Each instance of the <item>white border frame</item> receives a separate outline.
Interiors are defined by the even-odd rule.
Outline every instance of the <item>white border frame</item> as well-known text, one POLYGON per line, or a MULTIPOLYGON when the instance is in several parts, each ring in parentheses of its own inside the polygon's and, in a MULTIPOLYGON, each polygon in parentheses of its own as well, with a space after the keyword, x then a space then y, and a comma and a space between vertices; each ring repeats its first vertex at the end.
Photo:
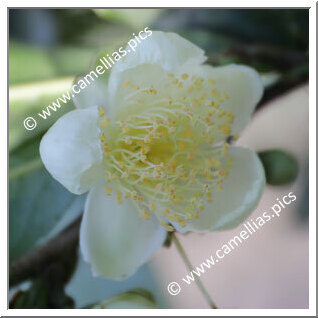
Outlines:
MULTIPOLYGON (((106 311, 102 309, 7 309, 7 285, 3 282, 8 282, 7 272, 8 268, 8 258, 0 264, 1 285, 0 294, 0 314, 8 316, 117 316, 125 315, 134 316, 160 316, 164 315, 201 316, 226 316, 230 315, 241 316, 316 316, 316 310, 316 193, 316 1, 292 1, 270 0, 257 2, 244 0, 239 2, 221 0, 209 1, 196 0, 196 5, 200 7, 227 8, 235 7, 239 4, 241 8, 266 8, 270 7, 277 8, 310 8, 309 13, 309 53, 309 108, 310 112, 309 121, 309 165, 310 169, 309 180, 309 209, 310 213, 309 236, 309 309, 219 309, 215 311, 208 309, 149 309, 138 310, 110 309, 106 311)), ((22 0, 13 0, 1 5, 0 18, 0 31, 2 43, 7 42, 8 22, 8 8, 23 7, 28 3, 28 7, 54 7, 69 8, 76 7, 80 2, 73 0, 64 0, 46 1, 44 5, 42 0, 30 0, 26 3, 22 0)), ((2 175, 8 175, 8 156, 7 151, 8 143, 3 137, 8 134, 7 108, 3 105, 0 109, 1 115, 0 131, 2 136, 1 141, 2 175)), ((1 216, 0 245, 2 255, 7 255, 8 219, 7 207, 3 208, 1 216)), ((2 178, 0 185, 1 189, 1 203, 8 202, 8 186, 6 178, 2 178)), ((8 96, 8 86, 7 77, 2 76, 1 83, 1 91, 2 101, 6 100, 3 96, 8 96)), ((160 7, 178 7, 183 2, 170 0, 160 0, 160 7)), ((1 56, 2 70, 8 71, 7 55, 6 50, 1 49, 1 56)), ((97 7, 103 8, 107 3, 103 0, 91 0, 88 8, 97 7)), ((135 8, 142 7, 148 7, 155 3, 147 1, 134 1, 135 8)), ((129 7, 133 2, 123 1, 116 1, 114 7, 129 7)))

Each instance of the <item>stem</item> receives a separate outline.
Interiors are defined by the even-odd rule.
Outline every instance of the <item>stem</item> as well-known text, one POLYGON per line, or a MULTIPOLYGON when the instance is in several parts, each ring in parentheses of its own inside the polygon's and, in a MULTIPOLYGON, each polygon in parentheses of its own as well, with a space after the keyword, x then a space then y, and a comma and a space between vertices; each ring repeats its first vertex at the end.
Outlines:
POLYGON ((44 269, 48 268, 53 263, 67 259, 74 249, 76 249, 78 244, 79 230, 81 221, 81 217, 79 217, 57 236, 43 245, 39 246, 25 255, 22 256, 18 259, 11 262, 9 270, 9 285, 11 287, 27 279, 35 277, 43 273, 44 269))
MULTIPOLYGON (((176 233, 172 233, 172 240, 173 240, 178 251, 185 264, 189 271, 193 271, 193 267, 188 257, 185 252, 185 251, 180 242, 175 234, 176 233)), ((197 286, 208 303, 211 309, 217 309, 217 307, 205 288, 200 279, 198 278, 200 277, 196 277, 195 281, 197 285, 197 286)))

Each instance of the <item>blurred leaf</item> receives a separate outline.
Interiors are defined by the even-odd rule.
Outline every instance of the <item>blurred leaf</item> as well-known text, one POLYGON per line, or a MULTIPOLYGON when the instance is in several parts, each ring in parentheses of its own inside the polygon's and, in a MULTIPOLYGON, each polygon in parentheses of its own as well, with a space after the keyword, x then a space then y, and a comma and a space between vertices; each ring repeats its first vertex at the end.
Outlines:
POLYGON ((224 35, 218 34, 204 30, 192 29, 187 30, 183 30, 177 33, 204 49, 208 54, 213 54, 220 53, 230 48, 232 45, 237 43, 237 41, 231 37, 224 35))
POLYGON ((39 153, 39 147, 42 136, 38 136, 29 140, 19 147, 14 150, 10 152, 9 161, 9 179, 12 180, 19 177, 32 171, 40 169, 44 167, 41 159, 39 153))
POLYGON ((37 245, 45 242, 61 231, 79 216, 83 209, 85 199, 85 195, 79 196, 73 195, 56 181, 52 177, 45 169, 39 154, 39 145, 41 140, 41 136, 37 136, 10 152, 9 163, 9 206, 10 228, 10 261, 20 256, 33 248, 37 245))
POLYGON ((65 113, 73 109, 73 104, 71 100, 65 104, 60 102, 61 107, 55 112, 51 110, 51 116, 44 119, 38 116, 39 113, 64 93, 71 87, 73 81, 73 77, 33 83, 22 85, 14 85, 9 88, 9 149, 11 150, 21 145, 26 141, 42 134, 60 117, 65 113), (37 127, 33 130, 27 130, 23 124, 25 118, 29 117, 31 115, 37 122, 37 127))
POLYGON ((70 207, 67 209, 59 220, 50 231, 47 232, 42 238, 38 240, 37 245, 39 245, 43 244, 52 239, 64 230, 80 216, 83 212, 86 199, 86 194, 82 195, 79 195, 75 196, 73 201, 70 207))
POLYGON ((73 76, 82 73, 87 73, 89 70, 90 64, 93 58, 96 53, 96 48, 86 47, 81 47, 63 46, 65 47, 60 47, 51 52, 50 55, 58 72, 58 76, 73 76))
POLYGON ((41 283, 33 284, 29 290, 25 291, 19 291, 15 294, 10 302, 9 308, 12 309, 33 309, 46 308, 48 307, 48 303, 47 298, 48 298, 47 291, 41 283))
POLYGON ((9 45, 9 84, 15 84, 52 79, 57 77, 68 76, 72 76, 86 71, 89 66, 90 61, 96 49, 88 47, 78 47, 70 46, 56 47, 51 49, 47 49, 27 44, 11 41, 9 45))
POLYGON ((43 239, 61 220, 66 213, 74 214, 82 209, 83 204, 73 204, 77 197, 68 191, 50 176, 48 172, 43 168, 19 176, 9 182, 9 216, 10 220, 9 225, 9 256, 10 262, 35 247, 39 240, 43 239))
POLYGON ((308 49, 309 19, 309 9, 303 9, 213 9, 209 10, 203 9, 178 9, 174 10, 173 9, 165 12, 156 23, 154 27, 165 30, 170 30, 190 29, 203 30, 230 37, 237 40, 242 44, 247 43, 264 43, 293 48, 308 49))
POLYGON ((259 152, 259 156, 263 164, 265 170, 266 180, 268 184, 275 185, 282 185, 293 181, 296 179, 298 172, 298 165, 297 161, 294 156, 281 150, 266 150, 268 151, 259 152))
POLYGON ((156 304, 152 295, 148 291, 140 289, 136 289, 113 297, 105 301, 97 303, 88 308, 95 309, 147 309, 158 308, 156 304))
POLYGON ((18 291, 11 299, 9 307, 12 309, 37 309, 41 308, 44 309, 52 308, 57 309, 70 309, 74 308, 74 302, 72 298, 65 294, 64 288, 65 278, 65 265, 55 263, 43 269, 42 274, 36 278, 29 289, 25 291, 18 291))
POLYGON ((127 24, 131 26, 135 29, 138 29, 146 27, 152 24, 153 21, 162 13, 163 9, 92 9, 100 18, 105 19, 112 21, 115 21, 127 24))
POLYGON ((9 84, 29 81, 40 80, 55 77, 57 74, 54 64, 45 50, 32 46, 24 44, 10 42, 9 49, 9 84))

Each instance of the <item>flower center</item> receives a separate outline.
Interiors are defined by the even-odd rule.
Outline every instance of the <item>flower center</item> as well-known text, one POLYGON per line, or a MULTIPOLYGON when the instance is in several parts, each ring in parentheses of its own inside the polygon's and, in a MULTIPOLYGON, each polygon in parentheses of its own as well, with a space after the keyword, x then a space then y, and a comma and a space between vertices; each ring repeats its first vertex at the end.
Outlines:
POLYGON ((223 181, 227 177, 233 160, 227 156, 228 143, 223 141, 231 134, 231 125, 234 119, 233 113, 221 109, 221 104, 227 97, 212 89, 209 94, 201 92, 214 85, 215 81, 211 79, 206 83, 202 78, 190 77, 184 73, 179 80, 171 74, 167 74, 168 85, 174 85, 180 90, 176 97, 165 97, 163 90, 152 88, 140 88, 130 82, 124 83, 124 87, 136 92, 133 102, 138 110, 123 121, 111 122, 105 115, 103 109, 99 109, 100 120, 99 125, 101 130, 100 139, 104 151, 105 177, 106 182, 105 191, 109 196, 112 192, 109 182, 115 185, 119 205, 124 198, 131 198, 144 218, 150 218, 152 213, 156 215, 167 230, 174 230, 169 221, 176 222, 182 227, 186 226, 186 222, 199 217, 199 212, 204 209, 205 205, 213 201, 213 192, 221 190, 223 181), (144 107, 139 106, 147 101, 144 107))

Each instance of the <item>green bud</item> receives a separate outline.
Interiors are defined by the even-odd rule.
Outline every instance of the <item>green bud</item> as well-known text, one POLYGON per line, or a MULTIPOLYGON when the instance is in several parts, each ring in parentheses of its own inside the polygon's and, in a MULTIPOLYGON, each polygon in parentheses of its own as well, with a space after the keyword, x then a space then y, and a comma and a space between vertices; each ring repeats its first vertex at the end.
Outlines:
POLYGON ((114 296, 105 301, 100 302, 90 306, 89 309, 154 309, 158 308, 156 304, 152 295, 148 291, 140 289, 135 289, 137 290, 132 290, 125 293, 114 296))
POLYGON ((281 185, 292 182, 296 179, 298 172, 298 165, 297 161, 294 156, 284 151, 280 150, 266 150, 268 151, 259 152, 258 154, 264 166, 267 183, 273 185, 281 185))

